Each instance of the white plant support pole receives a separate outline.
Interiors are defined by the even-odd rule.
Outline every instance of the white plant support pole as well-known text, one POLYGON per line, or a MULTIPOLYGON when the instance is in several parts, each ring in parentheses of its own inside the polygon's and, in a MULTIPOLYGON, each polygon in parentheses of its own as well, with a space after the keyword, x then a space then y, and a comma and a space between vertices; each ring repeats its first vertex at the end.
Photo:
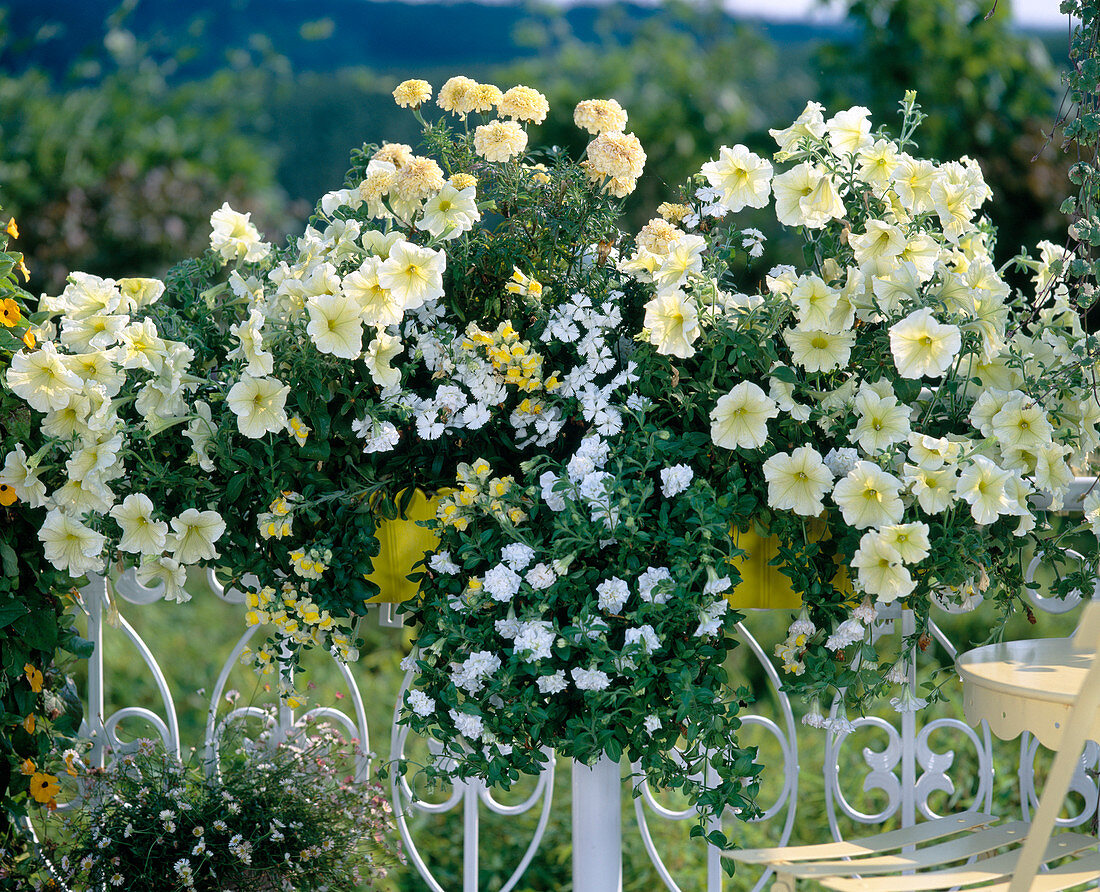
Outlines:
POLYGON ((572 770, 572 858, 573 892, 622 892, 621 824, 621 772, 619 763, 603 754, 591 768, 574 760, 572 770))

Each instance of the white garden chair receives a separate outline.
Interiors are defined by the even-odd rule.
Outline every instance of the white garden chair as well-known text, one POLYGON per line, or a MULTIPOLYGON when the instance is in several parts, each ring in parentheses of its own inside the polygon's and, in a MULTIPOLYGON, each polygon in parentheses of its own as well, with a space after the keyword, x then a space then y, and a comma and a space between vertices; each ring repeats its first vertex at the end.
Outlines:
POLYGON ((997 823, 993 816, 971 812, 925 822, 914 826, 856 840, 815 845, 725 851, 723 855, 741 863, 769 866, 776 870, 771 892, 795 892, 799 878, 845 892, 919 892, 960 887, 991 892, 1060 892, 1100 879, 1100 854, 1086 851, 1097 847, 1097 837, 1072 832, 1052 833, 1084 745, 1100 708, 1100 602, 1089 602, 1072 640, 1075 651, 1091 656, 1091 664, 1062 736, 1034 821, 997 823), (1058 860, 1065 861, 1040 874, 1040 865, 1058 860))

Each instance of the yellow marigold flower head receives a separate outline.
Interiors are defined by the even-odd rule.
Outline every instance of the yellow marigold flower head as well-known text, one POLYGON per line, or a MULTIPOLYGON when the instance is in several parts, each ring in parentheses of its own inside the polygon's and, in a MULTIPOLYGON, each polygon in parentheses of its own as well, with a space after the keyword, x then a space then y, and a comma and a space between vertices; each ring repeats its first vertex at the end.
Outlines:
POLYGON ((470 111, 484 113, 489 112, 502 100, 502 91, 493 84, 477 84, 468 94, 468 99, 470 106, 470 111))
POLYGON ((27 757, 21 764, 20 770, 22 775, 26 776, 30 776, 36 773, 37 769, 34 761, 27 757))
POLYGON ((432 87, 427 81, 416 79, 408 79, 399 84, 392 94, 397 105, 403 108, 418 108, 432 98, 432 87))
POLYGON ((472 186, 476 186, 478 182, 476 177, 465 173, 459 173, 453 175, 450 179, 450 183, 456 190, 461 191, 472 186))
POLYGON ((33 331, 29 330, 24 333, 22 340, 26 347, 31 350, 35 349, 36 345, 36 339, 33 331))
POLYGON ((440 89, 436 102, 444 110, 464 118, 472 109, 470 104, 469 94, 478 86, 477 82, 464 76, 459 75, 448 79, 440 89))
POLYGON ((442 170, 433 159, 419 156, 412 156, 405 164, 399 167, 391 185, 391 190, 401 199, 408 201, 417 201, 425 199, 438 192, 444 187, 445 181, 442 170))
POLYGON ((25 258, 24 258, 22 254, 16 267, 24 277, 25 282, 28 282, 30 277, 29 271, 25 263, 25 258))
POLYGON ((596 137, 588 146, 587 151, 590 172, 625 181, 636 179, 640 176, 646 161, 646 155, 640 142, 635 135, 618 132, 605 132, 596 137))
POLYGON ((25 717, 22 723, 22 726, 27 733, 33 735, 36 727, 36 716, 32 713, 25 717))
POLYGON ((384 143, 376 152, 371 160, 387 162, 392 164, 399 169, 414 157, 411 147, 405 144, 389 143, 384 143))
POLYGON ((637 237, 637 245, 655 254, 662 255, 667 254, 672 244, 684 237, 685 233, 664 219, 654 218, 642 228, 637 237))
POLYGON ((516 121, 495 121, 475 128, 474 147, 477 154, 489 161, 502 162, 508 161, 522 153, 527 145, 527 134, 516 121))
POLYGON ((664 202, 657 209, 657 213, 668 222, 677 223, 683 220, 685 216, 691 212, 691 208, 687 205, 664 202))
POLYGON ((517 85, 506 91, 497 105, 499 116, 512 118, 518 121, 529 121, 540 125, 545 119, 549 110, 549 104, 547 98, 537 90, 523 85, 517 85))
POLYGON ((624 130, 628 119, 627 113, 615 99, 591 99, 579 102, 574 111, 574 121, 576 125, 594 135, 607 132, 620 132, 624 130))
POLYGON ((12 238, 17 239, 19 238, 19 231, 14 217, 9 220, 9 221, 4 231, 12 238))
POLYGON ((15 326, 22 319, 20 307, 11 297, 0 301, 0 325, 10 328, 15 326))

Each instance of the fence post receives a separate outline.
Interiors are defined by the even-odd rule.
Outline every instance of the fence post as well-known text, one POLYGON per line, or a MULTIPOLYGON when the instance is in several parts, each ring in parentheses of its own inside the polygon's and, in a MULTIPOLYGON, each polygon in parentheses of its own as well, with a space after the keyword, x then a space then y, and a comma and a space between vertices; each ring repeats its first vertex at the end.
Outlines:
POLYGON ((591 768, 575 760, 572 769, 572 856, 573 892, 622 892, 621 817, 621 774, 619 762, 602 755, 591 768))

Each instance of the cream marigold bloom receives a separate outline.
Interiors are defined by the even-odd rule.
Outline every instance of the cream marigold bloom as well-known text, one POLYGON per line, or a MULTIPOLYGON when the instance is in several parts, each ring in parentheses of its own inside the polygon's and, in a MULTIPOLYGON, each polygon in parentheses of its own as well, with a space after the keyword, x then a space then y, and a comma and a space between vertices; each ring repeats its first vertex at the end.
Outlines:
POLYGON ((447 183, 440 192, 425 203, 419 227, 435 236, 450 240, 471 229, 481 216, 476 203, 474 185, 461 190, 452 183, 447 183))
POLYGON ((376 336, 369 344, 364 358, 368 369, 375 383, 381 387, 392 387, 400 382, 401 372, 390 365, 393 359, 405 349, 400 337, 390 335, 379 329, 376 336))
POLYGON ((806 445, 795 449, 790 453, 781 452, 770 457, 763 465, 763 472, 768 485, 768 505, 777 510, 790 510, 802 516, 817 517, 824 509, 823 497, 831 489, 833 476, 820 455, 813 447, 806 445))
POLYGON ((362 310, 357 301, 343 293, 309 297, 306 306, 311 318, 306 330, 319 352, 347 359, 356 359, 362 353, 362 310))
POLYGON ((445 181, 442 170, 433 159, 420 156, 413 156, 398 168, 390 183, 390 192, 399 199, 408 202, 417 202, 432 196, 444 187, 445 181))
POLYGON ((720 397, 711 413, 711 440, 717 445, 730 450, 737 448, 756 449, 764 445, 768 437, 767 421, 780 413, 778 407, 757 384, 745 381, 738 384, 727 394, 720 397))
POLYGON ((637 245, 655 255, 664 255, 668 253, 672 245, 685 236, 685 232, 662 218, 658 217, 651 220, 640 230, 636 239, 637 245))
POLYGON ((214 211, 210 221, 212 229, 210 240, 211 249, 218 253, 225 261, 257 262, 265 257, 270 250, 271 246, 263 242, 259 231, 250 220, 250 213, 241 213, 234 211, 226 201, 219 209, 214 211))
POLYGON ((527 148, 527 134, 516 121, 494 121, 476 128, 474 138, 474 147, 476 153, 487 160, 497 162, 506 162, 518 156, 527 148))
POLYGON ((173 553, 173 558, 182 565, 193 564, 203 560, 213 560, 219 557, 215 545, 225 531, 226 525, 220 514, 213 510, 201 511, 194 508, 188 508, 170 522, 174 533, 169 545, 173 553))
POLYGON ((907 440, 910 433, 910 413, 908 407, 899 403, 894 395, 883 397, 867 386, 863 386, 854 402, 854 408, 859 415, 859 419, 849 435, 849 440, 858 444, 865 453, 872 455, 893 445, 907 440))
POLYGON ((855 338, 854 333, 848 331, 836 333, 820 330, 788 329, 783 332, 783 337, 790 348, 793 360, 808 372, 827 372, 847 365, 855 338))
POLYGON ((163 521, 154 521, 152 516, 153 504, 146 494, 129 494, 122 503, 111 508, 110 514, 118 523, 122 531, 122 537, 118 546, 120 550, 130 553, 146 555, 160 555, 165 549, 169 525, 163 521))
POLYGON ((500 101, 503 95, 500 89, 495 85, 478 83, 467 95, 467 101, 472 112, 486 113, 492 110, 500 101))
POLYGON ((759 208, 767 206, 770 196, 770 186, 773 169, 771 164, 740 143, 733 147, 721 146, 718 160, 709 161, 702 165, 701 171, 711 186, 722 192, 721 202, 733 212, 737 212, 746 207, 759 208))
POLYGON ((394 171, 408 163, 414 156, 411 148, 408 144, 391 143, 385 142, 374 154, 368 168, 368 175, 373 169, 383 169, 380 165, 391 165, 394 171))
POLYGON ((473 91, 478 86, 477 82, 467 77, 459 75, 448 79, 440 89, 437 99, 437 104, 444 110, 463 118, 472 110, 471 100, 473 91))
POLYGON ((417 109, 432 98, 432 87, 427 81, 416 79, 408 79, 399 84, 392 94, 397 105, 403 108, 410 108, 417 109))
POLYGON ((518 85, 511 88, 504 93, 497 105, 499 116, 512 118, 518 121, 527 121, 540 124, 545 120, 549 110, 549 104, 546 97, 534 88, 518 85))
POLYGON ((400 240, 391 247, 388 258, 378 268, 378 281, 380 285, 390 291, 394 298, 399 301, 405 309, 416 309, 426 302, 441 297, 444 293, 442 279, 446 266, 446 255, 441 251, 435 251, 400 240))
POLYGON ((102 552, 107 538, 56 507, 48 513, 38 533, 46 559, 58 570, 68 571, 71 577, 78 577, 103 568, 102 552))
POLYGON ((71 370, 66 357, 58 353, 54 343, 47 341, 37 351, 19 351, 13 356, 5 378, 8 387, 32 408, 41 412, 64 409, 74 395, 80 392, 83 382, 79 375, 71 370))
POLYGON ((808 228, 823 228, 829 220, 844 217, 845 209, 835 185, 827 172, 808 162, 804 162, 773 178, 772 189, 775 197, 776 215, 779 222, 789 226, 804 226, 808 228))
POLYGON ((649 342, 657 347, 657 352, 663 355, 671 355, 681 358, 687 358, 695 354, 693 343, 701 333, 695 301, 677 289, 659 294, 645 305, 644 327, 649 330, 649 342))
POLYGON ((845 523, 857 529, 900 523, 903 512, 903 505, 900 496, 902 481, 868 461, 860 461, 834 488, 832 495, 834 501, 840 509, 845 523))
POLYGON ((891 350, 896 368, 902 377, 916 379, 923 377, 941 377, 951 367, 961 347, 961 332, 957 326, 940 322, 935 319, 931 309, 926 307, 915 311, 890 327, 889 333, 891 350))
POLYGON ((859 547, 852 559, 852 565, 857 571, 857 581, 860 588, 868 594, 875 595, 880 602, 889 603, 900 597, 905 597, 914 589, 915 585, 908 570, 902 565, 900 557, 887 538, 874 531, 870 531, 862 537, 859 547))
POLYGON ((403 303, 394 297, 389 290, 380 285, 378 278, 378 271, 383 261, 380 257, 371 256, 366 258, 357 270, 345 276, 342 285, 345 294, 357 303, 364 324, 375 326, 386 326, 399 323, 403 316, 403 303))
POLYGON ((287 423, 285 404, 290 388, 275 378, 244 375, 230 390, 227 396, 227 404, 236 416, 239 431, 246 437, 257 439, 269 433, 285 430, 287 423))
POLYGON ((625 130, 628 118, 627 113, 615 99, 591 99, 582 101, 574 109, 574 122, 576 126, 594 135, 606 132, 621 132, 625 130))
POLYGON ((618 132, 603 132, 588 145, 587 152, 590 172, 620 180, 635 180, 640 176, 647 159, 641 144, 635 135, 618 132))

